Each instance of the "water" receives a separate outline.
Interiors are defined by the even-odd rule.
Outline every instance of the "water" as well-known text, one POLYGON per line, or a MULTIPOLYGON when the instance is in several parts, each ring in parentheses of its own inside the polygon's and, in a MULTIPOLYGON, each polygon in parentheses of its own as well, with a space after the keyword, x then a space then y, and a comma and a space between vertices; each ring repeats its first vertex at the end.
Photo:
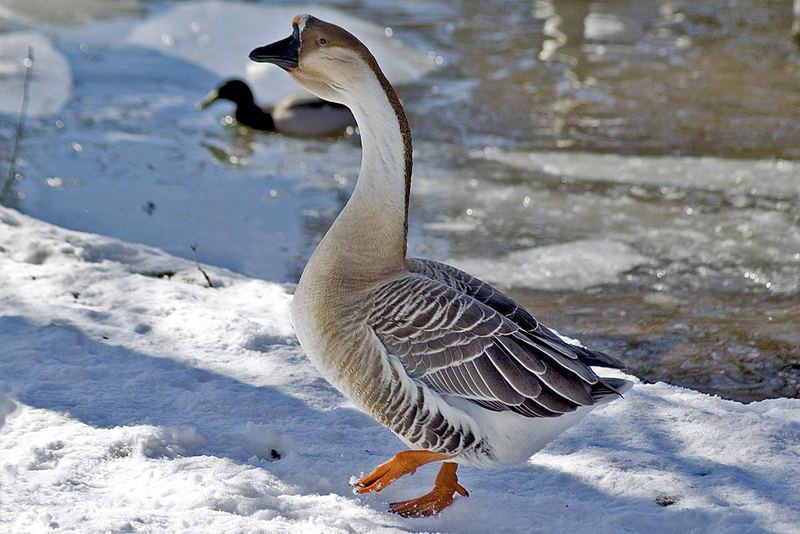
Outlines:
MULTIPOLYGON (((636 1, 575 1, 549 2, 433 2, 333 2, 385 48, 378 59, 405 83, 399 89, 416 139, 410 252, 450 261, 499 284, 550 325, 623 358, 632 372, 648 380, 663 380, 740 400, 800 395, 800 50, 791 38, 791 3, 636 1)), ((200 113, 191 108, 224 74, 239 73, 255 78, 261 99, 273 97, 287 86, 275 73, 253 71, 235 54, 288 33, 288 21, 277 20, 266 3, 124 2, 70 1, 81 9, 49 10, 34 2, 0 1, 0 150, 9 153, 20 70, 14 59, 32 38, 38 50, 28 131, 24 139, 20 209, 60 225, 154 245, 188 258, 195 242, 201 260, 274 281, 295 282, 306 259, 349 195, 361 161, 357 138, 316 142, 249 133, 224 125, 225 105, 200 113)))

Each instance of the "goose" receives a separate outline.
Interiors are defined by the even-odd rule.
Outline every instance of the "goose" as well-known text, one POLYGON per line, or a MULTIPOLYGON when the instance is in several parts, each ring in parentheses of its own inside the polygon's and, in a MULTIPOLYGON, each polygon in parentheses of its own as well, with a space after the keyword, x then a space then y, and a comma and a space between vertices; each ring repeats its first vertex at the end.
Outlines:
POLYGON ((306 14, 294 17, 290 37, 251 51, 250 60, 272 63, 284 69, 298 84, 319 97, 350 107, 361 132, 362 158, 359 176, 351 197, 306 264, 291 304, 291 319, 300 344, 320 373, 358 407, 387 427, 408 447, 353 483, 356 493, 379 492, 398 478, 432 462, 442 462, 432 490, 421 497, 388 505, 390 511, 404 516, 427 516, 439 513, 468 491, 458 483, 457 469, 460 464, 483 468, 522 463, 598 405, 619 398, 633 383, 623 379, 598 377, 590 366, 623 368, 622 362, 608 355, 566 342, 502 292, 466 272, 437 261, 407 257, 408 211, 412 164, 412 141, 408 121, 398 97, 369 50, 354 36, 342 28, 306 14))
POLYGON ((239 124, 257 130, 275 132, 301 137, 328 136, 340 134, 349 126, 355 126, 355 120, 347 107, 340 104, 325 101, 307 93, 288 95, 269 107, 262 107, 256 104, 251 90, 247 83, 239 79, 230 79, 223 82, 195 105, 200 111, 220 100, 227 100, 236 104, 235 118, 239 124))

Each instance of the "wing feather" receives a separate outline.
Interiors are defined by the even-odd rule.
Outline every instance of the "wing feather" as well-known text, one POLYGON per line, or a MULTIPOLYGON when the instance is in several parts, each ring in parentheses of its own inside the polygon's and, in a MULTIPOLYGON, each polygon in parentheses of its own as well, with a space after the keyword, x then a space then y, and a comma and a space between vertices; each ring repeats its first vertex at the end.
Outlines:
POLYGON ((534 374, 529 372, 520 366, 502 350, 499 345, 493 345, 486 349, 486 354, 492 363, 506 382, 521 395, 527 398, 534 398, 541 393, 541 387, 534 374))
POLYGON ((428 259, 412 258, 407 261, 410 270, 440 281, 469 295, 490 307, 509 319, 521 328, 527 334, 542 343, 549 343, 552 348, 570 358, 578 358, 583 364, 625 369, 624 363, 604 353, 567 343, 552 331, 540 323, 524 308, 491 285, 467 273, 447 264, 428 259))
POLYGON ((581 357, 579 348, 556 341, 556 336, 539 324, 528 312, 493 287, 452 267, 425 260, 409 260, 409 272, 378 287, 373 291, 369 324, 390 355, 398 359, 410 376, 442 394, 467 399, 490 410, 515 412, 528 417, 552 417, 573 411, 580 406, 593 404, 602 383, 581 357))

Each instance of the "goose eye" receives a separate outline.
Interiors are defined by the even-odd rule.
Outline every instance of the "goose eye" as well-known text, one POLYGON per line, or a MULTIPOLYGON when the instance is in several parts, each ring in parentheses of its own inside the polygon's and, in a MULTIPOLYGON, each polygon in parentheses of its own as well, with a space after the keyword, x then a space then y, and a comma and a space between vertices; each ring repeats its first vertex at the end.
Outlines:
POLYGON ((325 46, 327 43, 327 39, 323 38, 319 38, 318 40, 318 44, 321 46, 325 46))

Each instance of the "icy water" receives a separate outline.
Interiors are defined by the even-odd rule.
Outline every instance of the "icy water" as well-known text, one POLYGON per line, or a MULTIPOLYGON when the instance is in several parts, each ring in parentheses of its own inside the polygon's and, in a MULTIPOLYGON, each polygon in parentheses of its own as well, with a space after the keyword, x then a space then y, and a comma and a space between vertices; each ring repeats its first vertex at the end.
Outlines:
POLYGON ((0 146, 5 164, 12 142, 26 46, 36 49, 31 104, 20 165, 24 178, 17 188, 20 210, 63 226, 150 244, 188 258, 195 243, 200 260, 273 281, 295 282, 309 254, 350 194, 361 161, 357 137, 310 141, 242 131, 225 123, 226 104, 198 113, 192 106, 225 75, 247 75, 264 101, 292 89, 288 76, 247 65, 246 52, 290 31, 286 13, 306 11, 355 23, 399 88, 416 140, 410 245, 412 253, 453 262, 504 287, 546 323, 620 357, 644 380, 662 380, 739 400, 800 395, 800 51, 791 38, 791 2, 569 1, 547 2, 332 2, 321 8, 270 3, 160 2, 77 0, 59 2, 0 0, 0 146))

